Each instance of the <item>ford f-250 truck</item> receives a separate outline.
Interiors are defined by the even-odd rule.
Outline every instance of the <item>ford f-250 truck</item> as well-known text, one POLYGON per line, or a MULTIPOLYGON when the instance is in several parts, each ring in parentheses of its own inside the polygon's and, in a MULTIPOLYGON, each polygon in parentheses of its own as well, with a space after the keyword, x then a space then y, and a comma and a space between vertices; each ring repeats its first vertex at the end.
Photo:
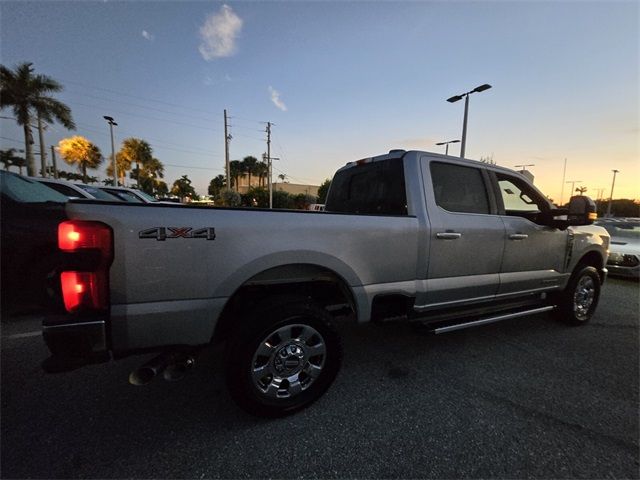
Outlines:
POLYGON ((163 370, 166 377, 175 378, 193 363, 196 351, 216 340, 226 340, 226 382, 235 401, 250 413, 267 416, 287 415, 308 405, 325 392, 339 371, 342 353, 338 335, 331 325, 332 310, 350 308, 358 322, 403 319, 425 323, 436 333, 548 311, 574 326, 586 323, 594 313, 605 273, 609 235, 600 227, 571 228, 576 225, 590 225, 595 218, 595 206, 587 196, 572 197, 568 209, 556 209, 523 175, 494 165, 418 151, 393 150, 388 154, 349 163, 333 176, 324 212, 211 208, 145 204, 131 205, 70 201, 64 208, 66 219, 58 225, 59 265, 50 277, 53 296, 59 298, 59 313, 45 316, 43 336, 52 354, 50 365, 78 365, 155 351, 161 354, 131 374, 131 383, 144 384, 163 370))

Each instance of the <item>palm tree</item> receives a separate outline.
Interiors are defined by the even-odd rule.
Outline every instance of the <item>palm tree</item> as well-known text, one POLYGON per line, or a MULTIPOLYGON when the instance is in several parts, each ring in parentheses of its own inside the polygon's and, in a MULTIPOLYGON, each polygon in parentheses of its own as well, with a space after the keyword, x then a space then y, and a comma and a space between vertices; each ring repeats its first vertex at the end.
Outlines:
POLYGON ((96 168, 102 163, 103 159, 102 155, 98 147, 87 139, 81 136, 76 136, 64 139, 59 142, 58 149, 64 161, 71 165, 76 165, 82 173, 84 183, 87 183, 87 168, 96 168))
POLYGON ((268 174, 268 166, 266 162, 260 161, 256 164, 255 169, 255 174, 258 175, 259 179, 259 185, 261 186, 265 186, 266 181, 268 174))
POLYGON ((208 194, 213 196, 217 196, 220 192, 226 185, 226 180, 224 175, 218 175, 210 181, 208 188, 208 194))
POLYGON ((161 178, 164 178, 164 166, 160 160, 153 158, 147 160, 143 163, 139 174, 138 185, 144 192, 154 195, 161 178))
POLYGON ((248 156, 243 159, 242 163, 245 171, 248 175, 248 185, 250 189, 252 185, 251 182, 251 176, 256 173, 256 166, 258 162, 257 158, 252 156, 248 156))
POLYGON ((72 131, 75 127, 69 107, 48 95, 63 90, 62 85, 48 76, 40 74, 35 75, 31 63, 22 63, 12 70, 0 64, 0 108, 11 107, 18 125, 23 127, 25 139, 25 153, 28 175, 32 176, 36 174, 35 162, 32 147, 33 143, 33 136, 31 130, 31 123, 34 115, 47 122, 57 121, 72 131))
POLYGON ((153 160, 152 149, 150 145, 147 141, 140 139, 131 137, 126 139, 122 142, 122 146, 120 150, 116 155, 116 161, 118 165, 118 172, 124 184, 125 172, 131 170, 132 163, 136 163, 136 168, 131 178, 135 178, 137 183, 140 170, 140 164, 145 165, 153 160))
POLYGON ((187 175, 183 175, 180 179, 176 180, 172 186, 171 193, 179 197, 182 202, 185 198, 196 199, 197 195, 190 179, 189 179, 187 175))
POLYGON ((238 191, 238 183, 239 178, 244 172, 244 168, 242 162, 237 160, 234 160, 229 163, 230 177, 234 179, 233 186, 235 186, 235 190, 238 191))
POLYGON ((18 166, 20 175, 22 173, 22 169, 25 163, 25 159, 16 155, 15 156, 16 149, 10 148, 6 150, 0 150, 0 163, 4 164, 6 170, 8 171, 10 167, 14 166, 18 166))

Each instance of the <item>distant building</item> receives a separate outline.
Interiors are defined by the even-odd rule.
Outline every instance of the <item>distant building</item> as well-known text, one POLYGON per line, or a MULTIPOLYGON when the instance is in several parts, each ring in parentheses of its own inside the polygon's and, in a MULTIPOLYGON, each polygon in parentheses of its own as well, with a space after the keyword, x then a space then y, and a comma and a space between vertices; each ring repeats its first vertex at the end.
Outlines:
POLYGON ((304 194, 312 195, 318 197, 318 192, 319 186, 315 185, 294 184, 292 183, 280 182, 282 183, 273 183, 273 191, 283 191, 293 195, 304 194))
MULTIPOLYGON (((307 194, 318 197, 319 185, 312 185, 296 184, 285 182, 273 182, 273 191, 283 191, 293 195, 303 194, 307 194)), ((237 191, 241 194, 246 194, 250 188, 268 188, 268 180, 264 177, 260 177, 252 174, 250 184, 248 174, 242 174, 237 177, 237 191)))

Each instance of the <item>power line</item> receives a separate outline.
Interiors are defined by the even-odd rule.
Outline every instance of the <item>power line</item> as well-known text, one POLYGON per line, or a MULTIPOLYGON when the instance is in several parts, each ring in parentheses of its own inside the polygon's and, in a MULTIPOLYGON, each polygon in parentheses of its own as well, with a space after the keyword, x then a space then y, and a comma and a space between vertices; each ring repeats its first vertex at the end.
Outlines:
MULTIPOLYGON (((145 115, 134 114, 122 111, 109 108, 109 111, 115 113, 122 115, 163 122, 170 123, 211 131, 216 129, 209 127, 205 127, 201 125, 190 124, 188 123, 154 117, 144 116, 145 115)), ((99 109, 103 110, 106 108, 102 106, 91 105, 73 101, 68 103, 86 107, 99 109)))
MULTIPOLYGON (((141 108, 151 110, 176 116, 181 116, 182 118, 185 114, 183 113, 175 112, 142 105, 133 103, 105 98, 87 94, 79 93, 72 93, 73 95, 77 95, 81 96, 105 101, 110 102, 121 103, 121 104, 137 108, 141 108)), ((190 116, 190 118, 201 120, 209 122, 216 122, 216 120, 210 117, 206 117, 190 116)))
POLYGON ((188 110, 197 111, 208 114, 211 112, 206 110, 172 103, 156 99, 147 98, 137 95, 133 95, 118 91, 95 86, 91 86, 77 82, 64 79, 60 79, 67 83, 77 85, 86 88, 100 90, 114 94, 128 97, 140 100, 163 104, 174 107, 181 108, 188 110))
POLYGON ((0 139, 7 140, 5 141, 10 141, 21 144, 24 144, 24 140, 18 140, 6 137, 0 136, 0 139))
MULTIPOLYGON (((155 144, 160 145, 167 145, 184 149, 184 148, 188 149, 199 150, 202 154, 213 155, 220 156, 217 154, 215 154, 211 151, 204 149, 196 147, 192 147, 188 145, 183 145, 156 139, 145 135, 144 138, 149 140, 155 144)), ((77 124, 81 129, 89 131, 93 131, 98 134, 105 136, 110 136, 100 127, 89 125, 83 124, 81 125, 77 124)), ((118 132, 134 137, 138 137, 139 135, 133 132, 127 130, 123 130, 118 127, 118 132)), ((191 150, 184 150, 185 152, 190 153, 198 153, 191 150)))
POLYGON ((184 165, 180 165, 163 163, 164 166, 168 166, 181 168, 185 168, 203 170, 224 171, 224 169, 207 167, 201 167, 184 165))

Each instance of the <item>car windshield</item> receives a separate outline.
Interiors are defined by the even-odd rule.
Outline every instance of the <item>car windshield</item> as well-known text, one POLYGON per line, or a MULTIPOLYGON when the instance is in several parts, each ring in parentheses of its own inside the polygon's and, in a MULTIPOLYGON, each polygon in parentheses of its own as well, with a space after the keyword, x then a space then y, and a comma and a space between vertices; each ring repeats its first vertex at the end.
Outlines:
POLYGON ((143 203, 143 201, 134 194, 125 190, 124 190, 106 188, 102 190, 104 190, 120 199, 120 200, 131 203, 143 203))
POLYGON ((158 202, 158 200, 145 192, 140 190, 136 190, 135 193, 137 195, 144 198, 145 199, 150 202, 158 202))
POLYGON ((16 174, 2 171, 0 175, 0 190, 3 195, 17 202, 24 203, 58 202, 63 203, 68 201, 67 197, 52 189, 38 182, 26 178, 16 174))
POLYGON ((611 237, 615 237, 622 238, 632 239, 640 241, 640 223, 631 223, 621 222, 619 223, 607 223, 601 224, 609 233, 611 237))
POLYGON ((101 200, 110 201, 120 201, 122 200, 118 197, 93 186, 80 184, 76 184, 76 186, 82 189, 97 199, 101 200))

